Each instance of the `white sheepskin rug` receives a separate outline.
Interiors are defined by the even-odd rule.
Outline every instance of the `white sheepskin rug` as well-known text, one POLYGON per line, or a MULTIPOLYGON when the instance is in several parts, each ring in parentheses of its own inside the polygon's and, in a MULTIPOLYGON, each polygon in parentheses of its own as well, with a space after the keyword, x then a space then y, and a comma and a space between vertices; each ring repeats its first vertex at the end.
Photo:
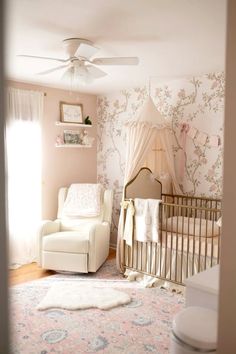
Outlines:
POLYGON ((96 307, 103 310, 107 310, 117 306, 122 305, 129 303, 131 299, 129 295, 123 292, 115 290, 111 288, 100 288, 88 286, 80 286, 82 285, 75 282, 59 282, 54 284, 53 284, 46 295, 36 308, 39 310, 46 310, 52 308, 60 308, 68 310, 74 310, 92 308, 96 307))

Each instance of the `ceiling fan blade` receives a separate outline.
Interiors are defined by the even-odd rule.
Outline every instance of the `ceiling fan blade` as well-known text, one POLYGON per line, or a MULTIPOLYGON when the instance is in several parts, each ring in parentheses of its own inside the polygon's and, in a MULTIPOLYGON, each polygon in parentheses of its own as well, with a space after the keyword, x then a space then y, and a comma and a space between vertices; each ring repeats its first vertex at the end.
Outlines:
POLYGON ((89 59, 96 53, 97 53, 99 49, 96 47, 92 45, 85 43, 80 43, 80 44, 78 48, 75 53, 76 58, 77 57, 81 57, 84 58, 89 59))
POLYGON ((98 65, 138 65, 139 61, 139 58, 137 57, 114 57, 112 58, 96 58, 91 61, 93 64, 98 65))
POLYGON ((45 75, 53 72, 56 71, 60 70, 64 68, 68 67, 68 65, 62 65, 57 67, 41 72, 37 73, 37 75, 45 75))
POLYGON ((103 77, 107 75, 108 74, 103 71, 99 69, 94 66, 90 65, 86 65, 86 67, 88 71, 88 72, 94 79, 103 77))
POLYGON ((38 56, 28 55, 16 55, 19 57, 31 58, 38 59, 50 60, 62 62, 67 62, 71 59, 61 59, 57 58, 45 57, 38 56))

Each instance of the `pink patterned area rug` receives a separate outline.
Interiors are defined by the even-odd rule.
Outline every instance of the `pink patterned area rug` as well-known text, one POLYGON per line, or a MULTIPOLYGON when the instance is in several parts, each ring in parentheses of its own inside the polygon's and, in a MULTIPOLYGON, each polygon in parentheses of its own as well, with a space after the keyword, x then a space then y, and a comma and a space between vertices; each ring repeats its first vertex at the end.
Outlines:
POLYGON ((34 281, 11 287, 11 327, 12 335, 11 339, 12 353, 17 354, 47 354, 51 353, 56 354, 112 353, 141 354, 150 352, 161 354, 168 353, 171 325, 174 315, 184 307, 184 299, 182 295, 173 293, 167 290, 156 288, 141 288, 139 284, 127 281, 116 271, 114 259, 106 262, 96 274, 78 275, 59 274, 34 281), (118 289, 130 295, 132 300, 129 304, 117 307, 106 311, 97 309, 70 311, 56 308, 39 312, 36 307, 44 297, 54 282, 67 282, 67 280, 82 284, 91 285, 95 287, 108 287, 118 289))

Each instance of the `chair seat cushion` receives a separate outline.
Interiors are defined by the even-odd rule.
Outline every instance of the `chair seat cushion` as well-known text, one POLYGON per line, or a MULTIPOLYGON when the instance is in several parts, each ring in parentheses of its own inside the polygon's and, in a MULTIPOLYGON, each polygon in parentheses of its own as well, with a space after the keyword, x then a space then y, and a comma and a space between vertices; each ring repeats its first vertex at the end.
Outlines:
POLYGON ((89 236, 88 232, 69 231, 65 231, 63 232, 59 232, 48 235, 43 237, 43 246, 42 244, 43 251, 61 252, 68 253, 88 253, 89 251, 89 236))

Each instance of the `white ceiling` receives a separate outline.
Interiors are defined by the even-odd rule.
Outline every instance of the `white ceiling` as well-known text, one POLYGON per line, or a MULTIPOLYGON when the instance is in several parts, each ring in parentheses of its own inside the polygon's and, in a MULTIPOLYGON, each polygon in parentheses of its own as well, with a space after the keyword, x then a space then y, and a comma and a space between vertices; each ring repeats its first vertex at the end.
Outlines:
POLYGON ((101 49, 95 57, 116 56, 138 56, 141 62, 137 67, 115 66, 99 67, 108 73, 106 77, 98 79, 92 84, 80 86, 80 92, 101 93, 147 84, 149 77, 156 81, 184 76, 203 74, 208 72, 224 70, 225 56, 226 8, 226 0, 6 0, 6 77, 10 79, 54 87, 65 88, 65 84, 61 79, 62 72, 56 72, 42 77, 35 73, 55 67, 59 63, 18 57, 17 54, 24 54, 65 58, 66 56, 61 41, 66 38, 73 37, 85 38, 90 40, 101 49))

